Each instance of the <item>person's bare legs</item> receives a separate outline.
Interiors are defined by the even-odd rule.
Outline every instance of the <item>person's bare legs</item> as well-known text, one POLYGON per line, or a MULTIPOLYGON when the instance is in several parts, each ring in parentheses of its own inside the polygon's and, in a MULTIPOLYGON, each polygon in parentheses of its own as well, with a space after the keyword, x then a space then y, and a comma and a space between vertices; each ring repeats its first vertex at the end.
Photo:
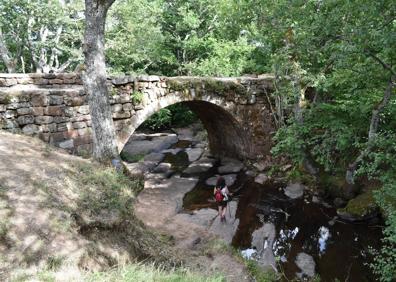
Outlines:
POLYGON ((219 204, 218 209, 218 214, 221 220, 222 220, 222 208, 219 204))
POLYGON ((225 206, 224 208, 223 206, 221 218, 223 218, 224 222, 226 218, 226 214, 227 206, 225 206))

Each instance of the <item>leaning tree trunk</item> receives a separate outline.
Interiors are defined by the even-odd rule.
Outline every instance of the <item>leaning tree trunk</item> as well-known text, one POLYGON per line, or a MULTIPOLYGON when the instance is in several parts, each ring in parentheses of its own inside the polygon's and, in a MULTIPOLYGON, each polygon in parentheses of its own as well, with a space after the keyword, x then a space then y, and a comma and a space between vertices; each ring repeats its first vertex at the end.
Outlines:
POLYGON ((101 162, 109 162, 111 159, 118 158, 118 152, 116 142, 111 110, 106 82, 107 78, 105 66, 105 54, 104 56, 105 42, 104 36, 105 30, 105 23, 107 12, 110 7, 115 0, 85 0, 85 9, 86 25, 84 39, 84 50, 86 71, 83 75, 84 88, 89 98, 89 104, 92 121, 93 137, 93 157, 101 162))
POLYGON ((367 155, 370 151, 374 141, 377 135, 379 121, 380 115, 389 102, 393 91, 394 85, 396 82, 396 75, 393 75, 390 80, 387 87, 384 92, 384 95, 380 103, 373 109, 370 124, 368 135, 368 139, 366 148, 362 151, 360 153, 353 163, 349 164, 346 172, 345 179, 347 183, 351 185, 354 184, 354 177, 360 163, 367 155))

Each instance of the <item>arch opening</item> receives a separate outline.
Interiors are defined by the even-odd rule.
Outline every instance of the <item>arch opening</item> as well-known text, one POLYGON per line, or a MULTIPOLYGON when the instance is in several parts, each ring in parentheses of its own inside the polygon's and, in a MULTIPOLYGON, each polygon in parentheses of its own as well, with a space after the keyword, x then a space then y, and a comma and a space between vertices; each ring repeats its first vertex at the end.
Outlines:
POLYGON ((166 107, 159 107, 156 112, 152 109, 148 109, 147 111, 143 111, 141 115, 136 116, 135 121, 128 129, 128 137, 124 141, 120 149, 121 152, 136 129, 137 129, 151 116, 158 111, 171 105, 179 103, 188 107, 191 111, 197 115, 198 119, 202 122, 203 126, 207 133, 210 153, 216 157, 229 157, 241 159, 245 159, 249 154, 249 150, 248 141, 239 122, 234 118, 232 114, 221 106, 208 101, 196 100, 190 101, 182 101, 173 103, 169 103, 166 107))

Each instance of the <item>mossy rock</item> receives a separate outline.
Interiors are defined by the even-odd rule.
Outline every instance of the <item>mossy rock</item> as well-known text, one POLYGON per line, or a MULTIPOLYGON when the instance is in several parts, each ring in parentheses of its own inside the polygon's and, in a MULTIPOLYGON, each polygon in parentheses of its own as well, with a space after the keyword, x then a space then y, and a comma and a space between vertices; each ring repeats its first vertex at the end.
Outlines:
POLYGON ((346 220, 353 221, 358 221, 370 219, 378 215, 378 207, 375 202, 372 191, 369 191, 364 193, 349 201, 346 207, 337 210, 337 214, 342 218, 346 220))

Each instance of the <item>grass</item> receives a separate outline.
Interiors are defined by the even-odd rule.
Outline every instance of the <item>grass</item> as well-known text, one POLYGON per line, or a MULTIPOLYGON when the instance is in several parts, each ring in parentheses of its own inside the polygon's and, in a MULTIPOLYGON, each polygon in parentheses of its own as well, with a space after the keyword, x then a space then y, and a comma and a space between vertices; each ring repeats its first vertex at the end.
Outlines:
POLYGON ((189 270, 181 268, 170 270, 165 270, 160 267, 156 267, 152 265, 136 264, 131 264, 104 272, 96 272, 88 274, 83 281, 92 282, 109 282, 114 281, 125 282, 129 281, 140 282, 179 282, 221 282, 225 281, 224 277, 218 276, 205 277, 204 275, 191 272, 189 270))
POLYGON ((132 179, 110 167, 95 166, 95 167, 89 164, 79 164, 77 168, 77 173, 73 172, 68 176, 79 188, 79 199, 78 208, 90 212, 94 214, 98 214, 103 211, 117 211, 122 214, 128 214, 132 209, 132 203, 136 195, 142 188, 143 184, 141 179, 132 179))

